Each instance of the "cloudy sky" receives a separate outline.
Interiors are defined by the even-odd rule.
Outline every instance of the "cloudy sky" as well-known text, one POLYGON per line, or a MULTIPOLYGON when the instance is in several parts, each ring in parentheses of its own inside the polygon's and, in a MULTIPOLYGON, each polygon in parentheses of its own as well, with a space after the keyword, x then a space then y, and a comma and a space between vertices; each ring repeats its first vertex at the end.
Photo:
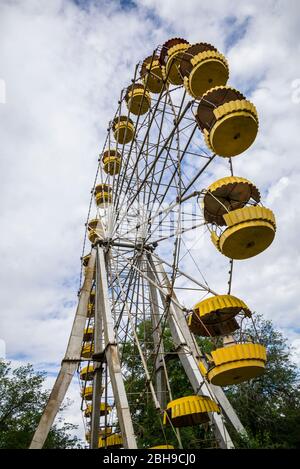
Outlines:
MULTIPOLYGON (((244 299, 250 306, 272 320, 296 348, 295 357, 300 362, 300 313, 298 300, 300 265, 299 250, 300 210, 299 159, 300 137, 300 76, 299 55, 300 6, 298 0, 252 0, 247 2, 232 0, 139 0, 135 1, 67 0, 0 0, 0 104, 1 278, 0 344, 9 359, 15 362, 32 362, 36 368, 48 371, 48 384, 52 382, 65 349, 76 305, 84 225, 98 156, 104 141, 108 122, 115 111, 121 88, 129 83, 136 63, 151 53, 156 46, 175 36, 185 37, 190 42, 210 42, 228 57, 230 69, 230 84, 245 93, 256 105, 260 118, 260 131, 255 143, 244 157, 235 159, 235 173, 251 179, 260 189, 266 205, 275 212, 278 225, 276 239, 269 249, 259 256, 236 265, 234 281, 234 294, 244 299)), ((207 240, 207 248, 193 252, 213 289, 222 290, 223 270, 228 266, 207 240)), ((75 379, 68 396, 76 401, 68 412, 68 419, 75 423, 82 424, 78 404, 78 384, 75 379)), ((213 170, 213 179, 221 176, 220 167, 217 163, 213 170)))

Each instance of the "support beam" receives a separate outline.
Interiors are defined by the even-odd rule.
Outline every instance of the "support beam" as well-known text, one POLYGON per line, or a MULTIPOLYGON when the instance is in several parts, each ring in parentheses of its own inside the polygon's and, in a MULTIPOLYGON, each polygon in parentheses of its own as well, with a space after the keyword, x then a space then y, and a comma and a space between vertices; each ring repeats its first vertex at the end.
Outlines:
MULTIPOLYGON (((99 443, 100 410, 101 397, 102 393, 102 385, 103 363, 95 361, 94 366, 93 389, 92 402, 91 434, 90 447, 92 449, 98 449, 99 443)), ((95 308, 94 335, 94 356, 97 358, 103 351, 103 324, 101 304, 101 288, 102 288, 99 264, 97 255, 96 260, 96 285, 95 308)))
POLYGON ((106 353, 107 364, 108 364, 111 383, 116 405, 118 419, 122 435, 124 449, 136 449, 137 447, 130 411, 122 375, 117 342, 114 330, 114 323, 109 302, 106 265, 103 247, 97 246, 97 260, 99 268, 99 294, 101 306, 101 310, 103 315, 104 339, 104 346, 106 353))
MULTIPOLYGON (((176 307, 177 299, 175 293, 171 290, 171 285, 162 263, 155 264, 151 255, 149 253, 148 258, 155 277, 162 288, 175 299, 175 303, 170 300, 168 322, 174 342, 177 347, 178 355, 184 368, 195 393, 208 396, 217 401, 237 431, 241 433, 245 433, 244 428, 239 420, 221 388, 216 389, 217 387, 213 386, 204 379, 200 371, 198 364, 200 357, 182 311, 176 307)), ((210 414, 211 422, 220 447, 229 449, 234 447, 231 439, 225 426, 222 416, 217 414, 210 414)), ((166 296, 159 290, 161 295, 161 299, 164 305, 166 296)))
POLYGON ((52 425, 62 403, 81 358, 80 356, 81 352, 84 331, 86 320, 88 305, 95 267, 96 253, 95 249, 93 249, 89 260, 83 285, 80 291, 79 300, 69 340, 64 360, 62 362, 61 368, 48 400, 48 401, 32 440, 30 449, 41 449, 43 446, 52 425))
MULTIPOLYGON (((162 410, 167 408, 167 393, 172 400, 172 394, 169 381, 165 359, 165 352, 162 337, 163 331, 160 323, 161 317, 159 310, 159 306, 157 290, 154 285, 156 280, 152 270, 146 258, 145 260, 147 264, 147 273, 152 282, 148 282, 149 288, 149 298, 150 298, 152 314, 151 315, 153 331, 154 350, 157 355, 155 365, 155 384, 157 397, 162 410)), ((179 448, 183 450, 183 446, 179 428, 175 429, 177 437, 179 448)))
POLYGON ((155 384, 157 397, 159 402, 162 409, 166 409, 167 403, 167 386, 165 373, 164 352, 164 345, 161 339, 161 331, 159 307, 158 299, 157 290, 154 286, 155 279, 153 273, 148 263, 148 276, 154 283, 149 282, 149 289, 150 303, 152 314, 151 314, 153 333, 154 351, 157 355, 155 365, 155 384))

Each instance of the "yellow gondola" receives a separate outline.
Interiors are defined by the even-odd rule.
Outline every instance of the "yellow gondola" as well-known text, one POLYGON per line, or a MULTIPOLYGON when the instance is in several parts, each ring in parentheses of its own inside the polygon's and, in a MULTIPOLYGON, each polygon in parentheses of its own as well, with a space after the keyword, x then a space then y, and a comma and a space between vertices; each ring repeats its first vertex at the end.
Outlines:
POLYGON ((94 345, 92 343, 88 343, 83 346, 81 354, 82 357, 88 359, 92 358, 92 356, 94 352, 94 345))
MULTIPOLYGON (((105 416, 103 415, 108 414, 110 413, 112 409, 111 406, 105 403, 100 403, 100 416, 105 416)), ((92 413, 92 406, 90 403, 85 410, 84 413, 85 417, 90 417, 92 413)))
POLYGON ((216 48, 210 44, 204 43, 199 43, 193 45, 186 49, 182 56, 180 63, 180 72, 183 77, 183 83, 186 90, 193 98, 198 99, 210 89, 217 86, 226 85, 229 75, 229 70, 227 60, 222 54, 218 52, 216 48))
POLYGON ((129 111, 136 115, 142 115, 146 113, 149 109, 151 105, 151 98, 149 92, 145 87, 144 83, 136 83, 129 86, 125 95, 125 100, 129 111))
POLYGON ((107 447, 120 448, 123 446, 123 440, 121 434, 113 434, 105 438, 104 437, 100 438, 99 439, 99 443, 98 448, 103 448, 107 447))
POLYGON ((121 144, 126 144, 130 142, 133 138, 135 132, 135 128, 133 122, 129 117, 125 116, 119 116, 113 120, 112 126, 113 134, 114 132, 114 137, 117 142, 121 144))
POLYGON ((103 168, 106 173, 111 175, 115 175, 119 174, 120 171, 122 158, 120 153, 117 150, 109 149, 105 151, 104 152, 102 158, 103 168))
POLYGON ((95 241, 98 237, 97 231, 98 219, 93 219, 88 222, 88 237, 91 243, 94 243, 95 241))
POLYGON ((254 105, 244 97, 242 93, 228 86, 218 86, 204 93, 201 99, 198 108, 196 118, 198 125, 203 133, 207 146, 216 154, 223 157, 233 157, 243 152, 252 145, 255 139, 258 131, 258 117, 256 109, 254 105))
POLYGON ((175 427, 180 427, 196 425, 208 422, 209 418, 208 413, 213 412, 219 412, 220 410, 217 404, 207 396, 192 395, 194 396, 183 397, 172 401, 168 403, 164 416, 163 422, 165 425, 171 423, 175 427))
POLYGON ((89 299, 88 308, 87 317, 94 317, 95 313, 95 298, 96 294, 95 289, 92 289, 90 295, 89 299))
POLYGON ((174 446, 170 445, 159 445, 157 446, 156 446, 148 448, 149 449, 154 449, 163 450, 165 449, 170 450, 175 449, 174 446))
POLYGON ((89 328, 85 328, 83 337, 83 341, 86 342, 90 342, 93 338, 94 332, 94 328, 92 327, 87 327, 89 328))
POLYGON ((188 324, 190 329, 194 334, 202 336, 212 336, 212 337, 229 334, 240 328, 235 318, 236 315, 243 311, 247 316, 251 315, 249 308, 243 301, 231 295, 217 295, 206 299, 196 304, 193 309, 193 313, 188 316, 188 324))
POLYGON ((103 208, 107 206, 112 203, 112 188, 109 184, 99 184, 95 186, 94 192, 96 204, 98 207, 103 208))
POLYGON ((161 92, 164 86, 162 71, 158 56, 150 56, 145 59, 141 67, 140 75, 143 80, 144 84, 151 93, 156 93, 156 94, 161 92))
MULTIPOLYGON (((246 343, 241 344, 235 344, 220 348, 217 349, 211 352, 211 360, 209 368, 206 371, 206 378, 213 384, 219 386, 225 386, 237 384, 247 381, 259 376, 264 373, 265 366, 267 358, 266 355, 266 349, 262 344, 246 343)), ((200 367, 202 374, 204 374, 204 367, 201 362, 200 367)))
POLYGON ((81 392, 81 396, 87 401, 93 400, 92 399, 93 391, 93 387, 91 386, 86 386, 81 392))
POLYGON ((89 381, 93 380, 94 372, 94 368, 93 364, 89 363, 89 365, 81 369, 80 374, 80 379, 84 381, 89 381))
POLYGON ((219 251, 228 258, 240 260, 250 258, 264 251, 272 242, 275 236, 276 226, 275 217, 272 211, 264 207, 258 206, 250 206, 235 210, 223 215, 227 227, 219 236, 213 231, 211 234, 211 240, 219 251))
POLYGON ((95 304, 93 303, 89 303, 88 306, 87 317, 90 318, 94 317, 95 315, 95 304))
POLYGON ((112 428, 110 427, 105 427, 107 428, 100 429, 99 432, 99 437, 102 437, 107 436, 112 434, 112 428))
POLYGON ((160 62, 162 69, 163 78, 173 85, 181 85, 183 82, 183 78, 180 72, 180 62, 183 54, 190 45, 185 39, 179 38, 175 38, 169 40, 163 44, 162 49, 160 55, 160 62))
POLYGON ((203 199, 204 217, 206 222, 210 223, 214 223, 220 226, 227 224, 222 216, 229 212, 243 207, 252 199, 256 205, 260 200, 260 193, 256 186, 246 179, 241 177, 231 176, 219 179, 208 187, 203 199))

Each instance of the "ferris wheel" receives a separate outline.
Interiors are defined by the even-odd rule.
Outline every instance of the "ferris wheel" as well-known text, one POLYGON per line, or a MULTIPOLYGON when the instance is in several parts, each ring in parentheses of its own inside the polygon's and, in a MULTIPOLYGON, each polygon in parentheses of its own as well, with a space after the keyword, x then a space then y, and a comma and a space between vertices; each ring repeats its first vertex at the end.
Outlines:
POLYGON ((221 387, 235 385, 261 375, 266 365, 266 350, 257 337, 250 338, 244 334, 244 324, 253 318, 246 299, 238 298, 232 294, 233 263, 258 255, 270 245, 275 235, 276 225, 273 212, 262 205, 259 189, 242 175, 234 175, 233 159, 244 153, 254 142, 258 129, 258 115, 255 107, 240 91, 228 86, 229 68, 226 58, 213 46, 207 43, 189 44, 185 39, 173 38, 154 50, 153 54, 137 64, 131 84, 122 90, 116 111, 108 126, 107 137, 100 155, 88 213, 82 258, 82 271, 78 305, 65 357, 59 374, 31 444, 32 448, 41 448, 76 370, 80 384, 87 440, 91 448, 149 448, 139 426, 139 418, 149 400, 153 409, 153 421, 158 422, 157 444, 149 449, 170 449, 183 447, 181 435, 182 428, 201 425, 214 436, 216 447, 234 448, 232 439, 227 429, 228 422, 238 433, 246 432, 221 387), (229 259, 229 278, 223 292, 217 292, 208 283, 200 264, 193 259, 190 246, 192 232, 194 242, 202 236, 210 236, 213 248, 229 259), (176 384, 170 377, 170 362, 179 366, 186 375, 191 391, 176 399, 176 384), (216 160, 224 161, 224 177, 203 186, 209 170, 216 160), (185 270, 188 257, 198 271, 197 279, 185 270), (212 345, 209 354, 200 349, 199 336, 212 345))

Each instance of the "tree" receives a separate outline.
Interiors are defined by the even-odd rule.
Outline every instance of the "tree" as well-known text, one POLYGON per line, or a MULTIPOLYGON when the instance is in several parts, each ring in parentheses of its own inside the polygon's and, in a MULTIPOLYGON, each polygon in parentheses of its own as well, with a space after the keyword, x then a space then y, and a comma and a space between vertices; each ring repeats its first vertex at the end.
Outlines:
MULTIPOLYGON (((43 384, 45 380, 45 373, 35 372, 31 364, 12 369, 9 362, 4 361, 0 361, 0 449, 15 449, 28 448, 37 425, 48 398, 48 392, 43 390, 43 384)), ((77 427, 68 423, 63 423, 60 417, 57 424, 52 427, 45 443, 44 448, 55 448, 62 449, 80 447, 78 438, 71 436, 69 432, 77 427)))
MULTIPOLYGON (((246 429, 248 438, 239 437, 233 429, 228 426, 236 447, 259 448, 300 448, 300 391, 298 386, 299 372, 291 357, 291 349, 282 334, 274 329, 272 322, 264 320, 261 315, 256 315, 255 321, 243 330, 244 335, 250 337, 259 337, 261 343, 266 346, 268 359, 265 373, 260 377, 239 385, 223 388, 246 429)), ((125 343, 123 351, 123 359, 126 364, 127 372, 125 384, 130 397, 130 406, 135 427, 137 431, 138 443, 147 447, 155 445, 164 440, 178 448, 178 441, 173 431, 169 428, 162 429, 160 417, 155 408, 148 388, 145 384, 146 378, 136 347, 133 343, 125 343)), ((172 349, 172 342, 169 330, 165 329, 164 344, 166 353, 175 358, 167 362, 168 373, 174 399, 194 393, 177 356, 172 349)), ((181 436, 184 448, 214 447, 214 437, 209 429, 197 426, 180 429, 181 436)), ((149 371, 153 372, 154 347, 151 332, 151 322, 145 321, 138 326, 138 336, 141 342, 149 371)), ((203 352, 211 352, 212 344, 208 339, 196 338, 203 352)))

